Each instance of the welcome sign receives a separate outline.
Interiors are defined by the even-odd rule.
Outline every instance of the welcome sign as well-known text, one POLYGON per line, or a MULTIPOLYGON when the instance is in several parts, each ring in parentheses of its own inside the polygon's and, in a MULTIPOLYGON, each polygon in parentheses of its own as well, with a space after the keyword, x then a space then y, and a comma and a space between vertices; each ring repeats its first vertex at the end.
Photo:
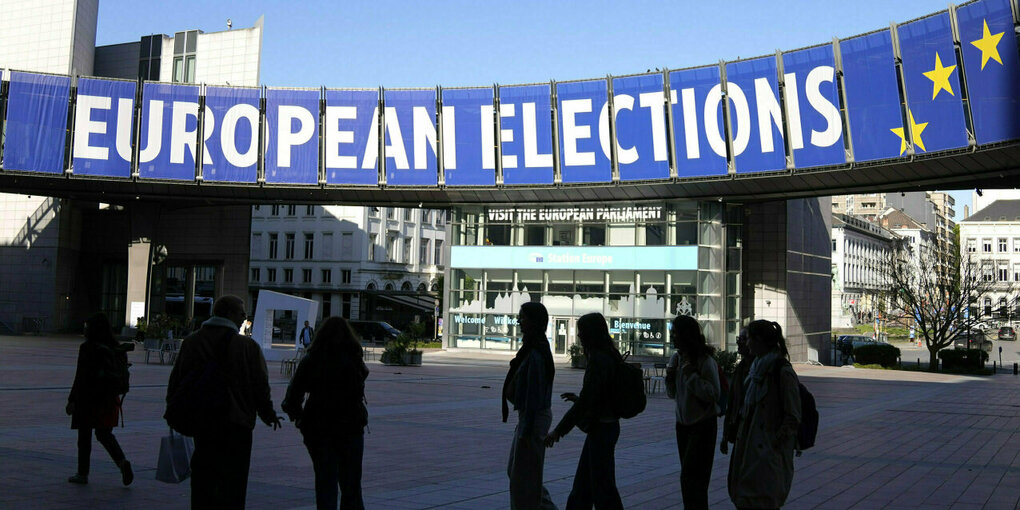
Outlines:
POLYGON ((892 28, 805 49, 717 65, 632 76, 544 84, 451 89, 349 90, 217 87, 69 77, 11 72, 6 98, 3 170, 85 175, 101 177, 298 185, 479 186, 648 181, 841 165, 1020 139, 1020 68, 1010 0, 979 0, 892 28))

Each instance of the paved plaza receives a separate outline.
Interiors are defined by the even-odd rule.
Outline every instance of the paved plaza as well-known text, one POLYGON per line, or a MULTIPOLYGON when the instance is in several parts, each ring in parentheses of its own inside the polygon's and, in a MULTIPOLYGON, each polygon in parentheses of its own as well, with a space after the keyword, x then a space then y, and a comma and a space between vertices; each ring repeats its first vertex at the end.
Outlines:
MULTIPOLYGON (((1017 378, 1011 375, 982 378, 795 365, 801 379, 815 395, 821 416, 818 444, 795 461, 797 471, 787 509, 859 509, 1013 509, 1020 503, 1020 395, 1017 378)), ((499 393, 508 357, 437 352, 426 354, 423 367, 387 367, 371 361, 367 389, 371 432, 366 435, 363 484, 367 509, 500 509, 509 507, 505 466, 515 418, 501 423, 499 393)), ((142 351, 132 353, 132 388, 125 403, 126 427, 114 431, 135 469, 136 481, 125 489, 113 464, 98 442, 93 445, 92 472, 88 486, 72 486, 65 479, 75 471, 75 435, 63 410, 73 376, 79 337, 0 337, 0 508, 188 508, 190 483, 174 485, 154 481, 160 439, 168 431, 161 417, 170 365, 144 364, 142 351)), ((617 453, 617 478, 626 508, 642 509, 682 508, 672 402, 660 391, 650 397, 647 410, 635 419, 623 421, 617 453)), ((247 507, 273 509, 314 508, 313 471, 299 434, 290 423, 276 433, 260 423, 255 431, 247 507)), ((547 453, 545 479, 556 504, 564 508, 584 435, 575 430, 547 453)), ((726 489, 727 456, 716 454, 709 497, 713 508, 732 508, 726 489)), ((554 393, 579 390, 582 372, 558 365, 554 393)), ((278 408, 288 383, 276 363, 269 363, 274 403, 278 408)), ((567 407, 557 399, 552 409, 556 420, 567 407)))

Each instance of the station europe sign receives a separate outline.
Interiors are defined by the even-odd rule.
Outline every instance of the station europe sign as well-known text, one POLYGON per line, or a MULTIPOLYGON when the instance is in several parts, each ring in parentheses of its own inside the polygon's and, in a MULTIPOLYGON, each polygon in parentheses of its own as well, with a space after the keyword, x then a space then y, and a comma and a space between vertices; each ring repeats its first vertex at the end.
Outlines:
POLYGON ((9 72, 3 169, 61 174, 70 160, 73 175, 171 180, 310 185, 481 186, 568 183, 595 183, 713 176, 837 165, 1020 139, 1020 68, 1010 0, 979 0, 945 11, 887 29, 805 49, 715 65, 632 76, 532 85, 450 89, 348 90, 221 87, 141 82, 87 78, 9 72), (71 118, 70 158, 65 153, 65 132, 71 118))
POLYGON ((557 246, 452 246, 449 267, 459 269, 561 269, 584 270, 697 270, 697 246, 621 246, 617 247, 557 246))

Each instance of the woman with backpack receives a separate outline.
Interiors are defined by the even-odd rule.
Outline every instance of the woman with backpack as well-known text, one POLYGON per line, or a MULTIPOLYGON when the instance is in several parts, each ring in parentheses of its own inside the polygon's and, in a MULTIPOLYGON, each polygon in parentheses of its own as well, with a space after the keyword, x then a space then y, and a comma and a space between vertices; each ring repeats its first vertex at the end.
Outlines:
POLYGON ((601 313, 588 313, 577 320, 577 337, 588 360, 580 394, 565 393, 560 396, 573 404, 546 440, 546 446, 551 447, 576 425, 586 436, 575 474, 572 489, 567 501, 566 510, 587 510, 593 507, 603 510, 623 509, 622 501, 616 486, 615 473, 615 448, 620 432, 619 417, 613 409, 611 394, 616 366, 623 363, 623 359, 610 338, 607 321, 601 313))
POLYGON ((75 376, 65 410, 71 417, 71 428, 78 430, 78 459, 77 472, 67 480, 75 484, 87 484, 90 469, 91 439, 94 429, 96 438, 103 445, 121 472, 123 485, 130 485, 133 480, 133 471, 111 430, 117 425, 121 403, 120 395, 111 390, 103 380, 104 367, 113 362, 126 363, 126 359, 112 333, 112 327, 104 314, 98 313, 85 320, 84 329, 85 342, 80 345, 75 376), (113 357, 119 358, 110 362, 113 357))
POLYGON ((676 430, 677 445, 681 464, 681 490, 685 509, 708 509, 708 491, 714 456, 714 446, 718 428, 717 420, 720 410, 718 404, 721 391, 718 366, 712 355, 713 349, 707 344, 699 324, 692 316, 679 315, 674 318, 670 334, 671 343, 676 350, 667 366, 667 372, 676 374, 667 379, 667 392, 675 392, 676 430))
POLYGON ((364 448, 364 429, 367 424, 367 412, 364 399, 365 381, 369 372, 362 358, 362 347, 348 321, 341 317, 329 317, 323 322, 298 366, 288 387, 282 408, 301 432, 312 462, 315 475, 316 506, 320 509, 336 509, 339 489, 341 510, 364 510, 361 489, 362 464, 364 448))
POLYGON ((798 377, 791 366, 781 327, 777 323, 758 319, 747 326, 747 346, 754 358, 745 381, 745 394, 739 413, 736 436, 728 476, 728 489, 732 501, 738 509, 778 509, 784 504, 791 488, 794 473, 793 458, 798 429, 801 419, 801 403, 798 377))

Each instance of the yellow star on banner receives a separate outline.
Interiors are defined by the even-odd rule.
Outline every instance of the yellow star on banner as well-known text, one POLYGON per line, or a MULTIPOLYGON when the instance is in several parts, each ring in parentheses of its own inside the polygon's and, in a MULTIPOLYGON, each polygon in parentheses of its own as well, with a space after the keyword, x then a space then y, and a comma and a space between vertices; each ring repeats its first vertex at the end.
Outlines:
POLYGON ((986 19, 983 27, 983 34, 982 38, 971 42, 972 45, 976 47, 981 51, 982 57, 981 69, 983 69, 990 58, 995 60, 1001 65, 1003 64, 996 46, 1004 35, 1004 31, 997 34, 991 34, 986 19))
MULTIPOLYGON (((927 122, 919 124, 915 123, 912 113, 912 111, 908 110, 908 115, 911 126, 912 137, 912 141, 914 145, 918 146, 921 150, 926 152, 921 135, 928 123, 927 122)), ((906 138, 904 132, 904 128, 900 127, 901 128, 891 128, 892 132, 901 138, 901 144, 900 155, 903 155, 907 146, 906 138)))
POLYGON ((933 92, 932 99, 933 101, 941 90, 947 90, 951 95, 955 95, 949 82, 949 78, 957 65, 947 67, 943 67, 938 53, 936 52, 935 67, 932 71, 924 72, 923 75, 933 81, 933 92))

